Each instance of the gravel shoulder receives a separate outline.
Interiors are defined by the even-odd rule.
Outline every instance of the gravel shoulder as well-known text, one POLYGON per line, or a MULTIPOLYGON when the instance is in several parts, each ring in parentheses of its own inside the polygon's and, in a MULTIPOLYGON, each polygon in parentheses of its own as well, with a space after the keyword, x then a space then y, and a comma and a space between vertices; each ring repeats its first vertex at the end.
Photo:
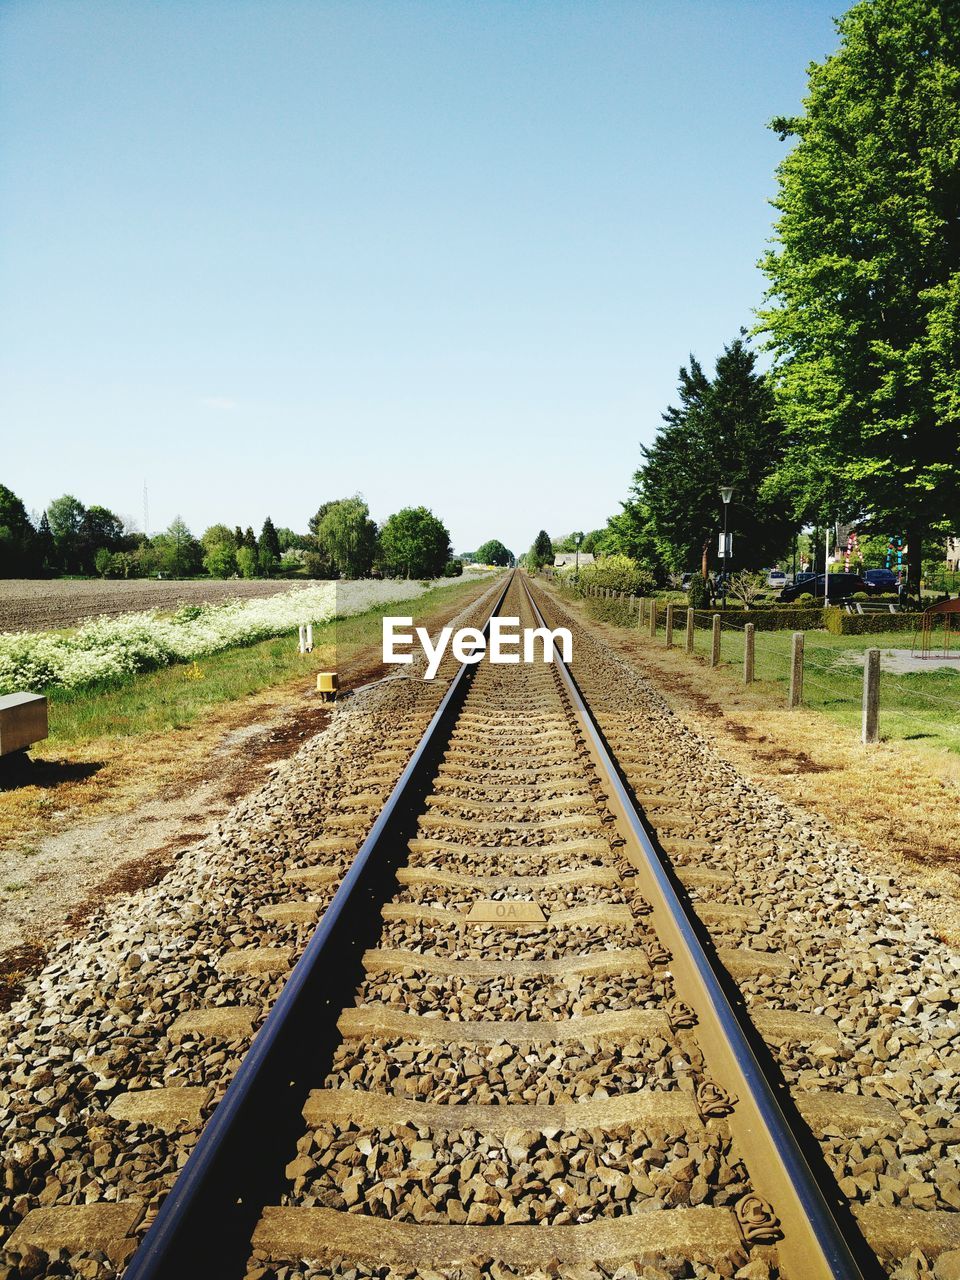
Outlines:
MULTIPOLYGON (((289 757, 330 723, 331 710, 303 678, 219 707, 185 731, 134 739, 104 739, 70 751, 66 758, 57 758, 48 746, 37 748, 28 781, 31 787, 42 789, 43 804, 38 815, 23 811, 16 838, 0 841, 0 1009, 16 996, 26 976, 40 968, 50 946, 78 930, 94 910, 118 895, 150 887, 168 873, 183 850, 208 837, 234 804, 264 784, 274 763, 289 757)), ((340 687, 347 694, 398 670, 384 667, 379 646, 361 650, 339 665, 340 687)), ((0 775, 0 797, 15 804, 22 778, 0 775)), ((446 624, 463 604, 434 611, 422 621, 433 630, 446 624)), ((477 583, 478 596, 487 584, 477 583)))

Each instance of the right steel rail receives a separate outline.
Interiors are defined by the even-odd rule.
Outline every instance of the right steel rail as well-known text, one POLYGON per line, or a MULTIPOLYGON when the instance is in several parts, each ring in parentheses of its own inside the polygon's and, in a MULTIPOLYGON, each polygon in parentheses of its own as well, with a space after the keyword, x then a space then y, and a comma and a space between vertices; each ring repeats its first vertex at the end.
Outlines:
MULTIPOLYGON (((608 793, 606 802, 623 842, 622 853, 635 868, 644 894, 651 905, 656 932, 671 952, 671 969, 679 996, 697 1013, 697 1038, 711 1073, 732 1104, 727 1121, 742 1153, 748 1153, 748 1170, 755 1192, 773 1208, 782 1237, 777 1249, 783 1273, 796 1280, 862 1280, 877 1273, 868 1262, 862 1265, 854 1253, 849 1237, 812 1170, 796 1134, 759 1061, 747 1033, 640 818, 599 729, 558 649, 554 644, 556 667, 608 793)), ((764 1230, 770 1226, 769 1208, 757 1201, 755 1223, 740 1222, 745 1233, 764 1230)), ((540 626, 548 626, 525 580, 519 577, 540 626)))

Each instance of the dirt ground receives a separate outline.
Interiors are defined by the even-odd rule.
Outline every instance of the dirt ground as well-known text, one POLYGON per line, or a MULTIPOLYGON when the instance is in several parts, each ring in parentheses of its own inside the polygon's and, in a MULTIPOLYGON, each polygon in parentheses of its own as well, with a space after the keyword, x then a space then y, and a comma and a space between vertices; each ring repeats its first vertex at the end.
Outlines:
POLYGON ((861 744, 856 734, 813 711, 772 708, 740 683, 732 670, 715 670, 680 650, 589 618, 575 605, 572 610, 658 687, 681 720, 707 737, 723 757, 737 766, 744 775, 782 797, 790 806, 820 814, 842 838, 858 843, 877 874, 890 875, 922 901, 922 913, 944 940, 960 944, 960 757, 947 752, 920 752, 899 743, 861 744))
MULTIPOLYGON (((39 820, 18 831, 16 839, 0 850, 0 1008, 9 1006, 25 976, 41 967, 48 946, 75 930, 98 905, 110 897, 158 882, 173 864, 180 850, 203 839, 237 800, 263 783, 270 764, 291 754, 326 726, 331 712, 306 679, 299 679, 224 706, 184 731, 138 739, 102 740, 61 760, 37 747, 27 774, 0 773, 0 793, 26 785, 43 787, 49 799, 39 820)), ((362 649, 337 667, 342 694, 397 672, 383 665, 380 646, 362 649)), ((421 624, 435 631, 468 605, 465 600, 430 614, 421 624)), ((488 582, 477 582, 476 597, 489 587, 488 582)))
POLYGON ((126 580, 34 580, 0 579, 0 631, 10 632, 68 628, 87 618, 156 608, 172 612, 184 604, 218 603, 231 599, 268 597, 306 585, 305 580, 245 580, 241 579, 182 581, 136 579, 126 580))

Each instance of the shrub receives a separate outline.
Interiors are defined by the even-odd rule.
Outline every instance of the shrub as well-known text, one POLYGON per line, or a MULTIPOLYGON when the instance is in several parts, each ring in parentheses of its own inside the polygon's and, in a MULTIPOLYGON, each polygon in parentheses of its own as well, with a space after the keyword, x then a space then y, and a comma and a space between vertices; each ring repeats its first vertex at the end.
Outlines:
MULTIPOLYGON (((654 588, 654 580, 652 575, 636 561, 626 555, 612 555, 599 558, 595 563, 580 566, 577 587, 581 594, 588 588, 607 589, 632 595, 650 595, 654 588)), ((576 571, 574 567, 569 567, 562 572, 567 583, 573 583, 576 571)))
POLYGON ((710 597, 706 582, 702 573, 693 573, 688 591, 688 599, 689 607, 696 609, 703 609, 709 607, 710 597))
POLYGON ((446 578, 452 578, 462 576, 463 570, 463 564, 461 560, 451 560, 444 566, 443 575, 446 578))

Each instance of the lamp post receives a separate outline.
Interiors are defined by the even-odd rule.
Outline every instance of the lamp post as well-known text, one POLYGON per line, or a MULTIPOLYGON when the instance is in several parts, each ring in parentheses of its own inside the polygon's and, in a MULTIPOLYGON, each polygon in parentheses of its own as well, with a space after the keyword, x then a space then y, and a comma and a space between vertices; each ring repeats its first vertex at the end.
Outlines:
POLYGON ((583 532, 578 532, 574 534, 576 558, 575 565, 575 582, 578 582, 579 574, 579 550, 584 537, 583 532))
POLYGON ((729 507, 734 491, 734 485, 721 485, 719 489, 723 504, 724 510, 723 543, 723 585, 722 589, 723 609, 726 605, 727 583, 728 535, 728 515, 729 507))

